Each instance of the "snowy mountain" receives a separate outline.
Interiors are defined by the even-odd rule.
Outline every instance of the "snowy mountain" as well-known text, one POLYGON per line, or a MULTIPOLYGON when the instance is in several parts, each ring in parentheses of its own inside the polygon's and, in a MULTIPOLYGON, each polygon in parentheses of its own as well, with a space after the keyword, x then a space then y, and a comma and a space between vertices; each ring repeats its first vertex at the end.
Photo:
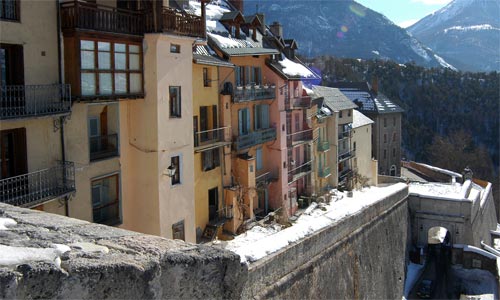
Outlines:
POLYGON ((408 28, 408 32, 427 45, 446 60, 461 70, 478 71, 489 71, 500 70, 500 0, 454 0, 443 8, 424 18, 415 24, 408 28))
POLYGON ((376 58, 404 63, 413 61, 417 64, 428 67, 444 66, 453 68, 446 61, 401 28, 382 15, 361 5, 352 0, 317 0, 313 1, 305 0, 246 0, 244 10, 245 15, 253 14, 257 11, 265 14, 265 23, 270 24, 278 20, 283 26, 284 38, 293 38, 297 40, 299 45, 299 53, 307 56, 332 55, 343 57, 370 59, 376 58))

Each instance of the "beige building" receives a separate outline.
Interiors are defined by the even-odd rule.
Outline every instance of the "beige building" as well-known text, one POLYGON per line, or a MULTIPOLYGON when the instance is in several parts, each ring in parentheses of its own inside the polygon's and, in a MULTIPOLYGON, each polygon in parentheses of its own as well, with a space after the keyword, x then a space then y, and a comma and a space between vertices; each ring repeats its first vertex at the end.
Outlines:
POLYGON ((357 110, 353 110, 352 137, 351 141, 353 152, 354 150, 356 154, 353 160, 353 170, 355 171, 354 182, 355 185, 364 183, 365 180, 367 180, 366 184, 371 185, 377 185, 378 182, 377 177, 377 161, 372 158, 372 147, 371 140, 373 121, 357 110), (365 178, 357 178, 357 176, 361 176, 365 178))

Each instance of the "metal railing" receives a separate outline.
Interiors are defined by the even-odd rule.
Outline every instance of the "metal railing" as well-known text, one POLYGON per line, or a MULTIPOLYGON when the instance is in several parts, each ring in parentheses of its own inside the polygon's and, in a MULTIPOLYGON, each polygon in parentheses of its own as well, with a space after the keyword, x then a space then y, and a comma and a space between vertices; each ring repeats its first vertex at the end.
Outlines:
POLYGON ((351 131, 350 129, 342 132, 340 132, 338 134, 338 139, 341 140, 345 138, 351 137, 351 131))
POLYGON ((194 132, 194 147, 198 147, 210 145, 216 143, 225 141, 229 139, 230 135, 229 131, 230 127, 222 127, 220 128, 213 129, 202 131, 194 132))
POLYGON ((312 171, 312 160, 309 161, 299 166, 288 171, 288 182, 289 184, 311 173, 312 171))
POLYGON ((51 84, 49 85, 14 85, 0 86, 0 120, 7 119, 33 117, 58 114, 69 114, 71 110, 71 89, 69 84, 51 84))
POLYGON ((73 162, 59 162, 57 166, 25 174, 7 178, 0 180, 0 202, 16 206, 27 207, 34 207, 46 201, 61 197, 75 191, 75 171, 73 162))
POLYGON ((61 27, 63 30, 70 29, 83 29, 108 32, 138 35, 142 35, 145 31, 145 15, 143 11, 135 11, 120 9, 114 7, 81 1, 72 1, 68 2, 64 2, 60 4, 61 20, 61 27))
POLYGON ((347 178, 352 172, 352 170, 350 169, 346 169, 340 172, 339 171, 338 180, 340 182, 347 178))
POLYGON ((312 100, 313 99, 309 96, 304 96, 300 97, 296 97, 292 98, 286 97, 285 99, 285 103, 286 109, 306 109, 311 108, 312 100))
POLYGON ((90 159, 91 161, 116 156, 119 154, 118 149, 118 134, 111 134, 109 135, 105 135, 93 137, 89 137, 89 141, 90 159))
POLYGON ((340 162, 346 160, 355 156, 356 151, 355 150, 351 150, 349 151, 348 151, 338 155, 338 161, 340 162))
POLYGON ((318 170, 318 176, 322 178, 325 178, 331 175, 331 170, 329 166, 324 166, 326 167, 319 167, 318 170))
POLYGON ((325 141, 318 140, 317 145, 317 150, 320 152, 324 152, 330 150, 330 145, 329 141, 325 140, 325 141))
POLYGON ((163 31, 170 32, 181 35, 200 37, 204 36, 204 31, 202 19, 200 16, 193 15, 168 7, 163 7, 162 16, 162 27, 163 31))
POLYGON ((225 206, 221 209, 217 211, 217 213, 218 217, 222 219, 226 219, 228 220, 232 219, 234 214, 233 211, 233 205, 228 205, 226 206, 225 206))
POLYGON ((238 103, 240 102, 269 99, 275 99, 275 91, 276 89, 274 85, 268 86, 252 85, 242 87, 244 86, 238 86, 234 91, 234 102, 238 103))
POLYGON ((268 128, 266 129, 262 129, 257 131, 251 132, 245 135, 241 135, 236 138, 235 145, 236 150, 240 150, 249 148, 253 146, 258 145, 270 141, 275 140, 277 135, 276 128, 268 128))
POLYGON ((275 181, 279 179, 279 173, 278 169, 274 169, 276 170, 269 171, 255 177, 256 184, 257 183, 268 183, 272 181, 275 181))
POLYGON ((287 135, 287 146, 290 147, 300 144, 308 142, 311 142, 313 139, 313 129, 308 129, 292 133, 287 135))

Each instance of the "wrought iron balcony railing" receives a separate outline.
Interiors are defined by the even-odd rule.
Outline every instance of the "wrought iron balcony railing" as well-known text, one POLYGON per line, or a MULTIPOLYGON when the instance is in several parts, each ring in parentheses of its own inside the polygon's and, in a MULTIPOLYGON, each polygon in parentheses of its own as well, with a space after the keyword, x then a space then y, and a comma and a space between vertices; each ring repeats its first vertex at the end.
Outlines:
POLYGON ((155 26, 155 14, 150 10, 147 11, 143 10, 137 11, 121 9, 109 6, 80 1, 69 1, 61 3, 61 24, 62 30, 71 30, 78 29, 134 35, 142 35, 149 32, 169 32, 180 35, 199 37, 204 37, 204 32, 203 23, 200 16, 193 15, 168 7, 162 7, 161 15, 157 20, 157 26, 155 26))
POLYGON ((248 133, 249 134, 238 136, 234 144, 237 151, 244 149, 270 141, 275 140, 277 135, 276 128, 268 128, 264 129, 248 133))
POLYGON ((339 182, 343 181, 352 174, 352 170, 350 169, 344 169, 344 170, 339 172, 338 179, 339 182))
POLYGON ((317 150, 320 152, 324 152, 330 150, 330 145, 329 141, 325 140, 325 141, 318 140, 317 146, 317 150))
POLYGON ((263 183, 267 183, 278 180, 279 178, 279 173, 278 169, 274 169, 276 170, 269 171, 261 174, 255 177, 256 184, 263 183))
POLYGON ((318 170, 318 176, 321 178, 326 178, 330 176, 331 174, 331 170, 329 166, 325 166, 323 167, 319 167, 318 170))
POLYGON ((313 139, 313 129, 308 129, 292 133, 287 135, 287 145, 288 147, 292 147, 301 144, 311 142, 313 139))
POLYGON ((289 184, 296 181, 301 178, 311 173, 312 171, 312 160, 309 161, 299 166, 289 170, 288 173, 288 182, 289 184))
POLYGON ((75 191, 75 171, 73 162, 60 162, 57 166, 17 176, 7 178, 0 180, 0 202, 12 205, 30 208, 41 204, 47 201, 67 195, 75 191))
POLYGON ((355 150, 351 150, 346 152, 345 152, 338 155, 338 161, 341 162, 346 160, 355 156, 356 151, 355 150))
POLYGON ((338 140, 342 140, 342 139, 351 137, 351 131, 350 129, 342 132, 340 132, 338 134, 338 140))
POLYGON ((219 128, 202 131, 194 132, 194 143, 195 151, 204 150, 202 149, 210 148, 213 146, 220 144, 225 144, 230 143, 230 127, 223 127, 219 128))
POLYGON ((285 105, 286 109, 307 109, 311 108, 312 100, 313 99, 309 96, 304 96, 300 97, 296 97, 292 98, 286 97, 285 100, 285 105))
POLYGON ((118 142, 118 134, 109 134, 111 135, 106 135, 91 137, 89 139, 90 159, 91 161, 96 160, 103 159, 111 157, 118 156, 119 152, 118 151, 119 147, 118 142))
POLYGON ((268 86, 252 85, 242 87, 244 86, 238 86, 234 91, 234 102, 238 103, 240 102, 271 99, 275 99, 275 91, 276 89, 274 85, 268 86))
POLYGON ((14 85, 0 86, 0 120, 43 116, 48 115, 69 114, 71 110, 71 92, 70 85, 66 84, 52 84, 48 85, 14 85))

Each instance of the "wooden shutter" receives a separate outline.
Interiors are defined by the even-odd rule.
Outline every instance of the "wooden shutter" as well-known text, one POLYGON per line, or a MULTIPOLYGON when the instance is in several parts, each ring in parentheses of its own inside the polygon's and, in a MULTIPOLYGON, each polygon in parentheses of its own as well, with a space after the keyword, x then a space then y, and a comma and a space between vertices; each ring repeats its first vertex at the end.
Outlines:
POLYGON ((239 135, 243 135, 244 130, 243 127, 243 109, 239 109, 241 110, 238 110, 238 121, 239 135))
POLYGON ((248 134, 251 127, 249 126, 251 126, 250 121, 250 113, 248 108, 245 109, 246 126, 246 132, 244 133, 248 134))

